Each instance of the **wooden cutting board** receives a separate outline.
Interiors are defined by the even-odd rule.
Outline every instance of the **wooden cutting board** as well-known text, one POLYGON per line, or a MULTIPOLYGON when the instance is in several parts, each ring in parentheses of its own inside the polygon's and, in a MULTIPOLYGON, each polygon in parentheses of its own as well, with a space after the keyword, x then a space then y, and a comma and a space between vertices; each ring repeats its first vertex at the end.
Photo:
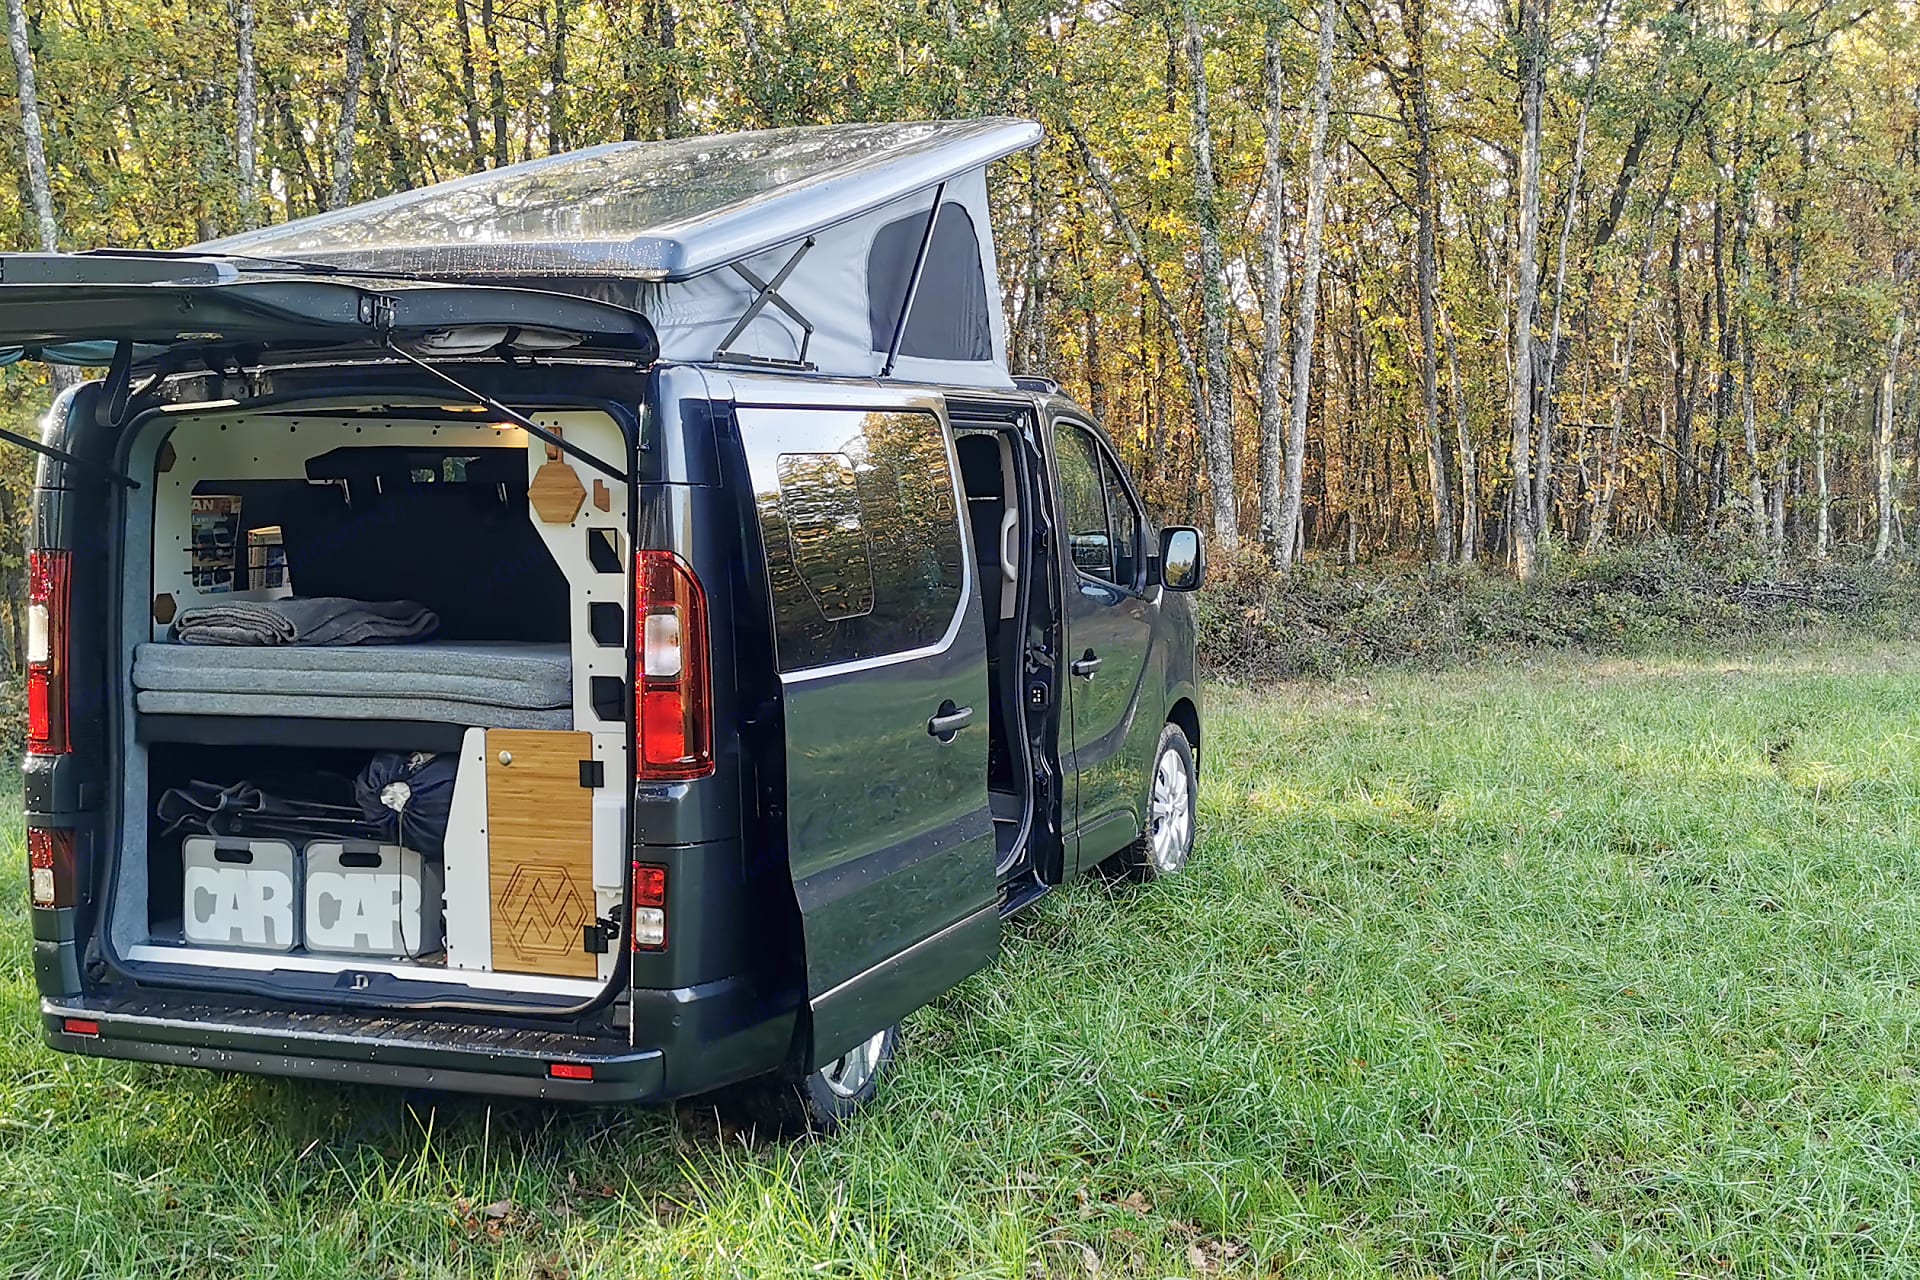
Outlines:
POLYGON ((583 930, 596 919, 592 871, 592 790, 581 785, 581 762, 593 759, 589 733, 496 729, 487 731, 487 804, 493 969, 502 971, 591 978, 598 974, 598 957, 583 948, 583 930))

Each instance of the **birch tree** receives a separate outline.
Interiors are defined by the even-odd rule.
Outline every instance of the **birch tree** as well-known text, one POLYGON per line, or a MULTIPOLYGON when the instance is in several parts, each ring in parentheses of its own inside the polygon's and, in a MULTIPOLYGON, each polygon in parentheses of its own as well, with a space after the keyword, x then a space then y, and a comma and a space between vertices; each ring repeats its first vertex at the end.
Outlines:
POLYGON ((1433 559, 1442 566, 1453 560, 1451 489, 1440 417, 1436 328, 1437 294, 1437 213, 1430 83, 1427 60, 1426 0, 1402 0, 1408 44, 1412 126, 1415 148, 1416 256, 1416 305, 1421 342, 1420 357, 1423 426, 1427 449, 1429 493, 1434 534, 1433 559))
POLYGON ((237 198, 242 229, 252 229, 260 224, 260 198, 258 178, 259 81, 255 55, 256 15, 254 0, 234 0, 235 37, 237 63, 235 133, 238 186, 237 198))
POLYGON ((1539 297, 1537 260, 1541 201, 1540 168, 1546 13, 1547 0, 1519 0, 1515 33, 1518 58, 1521 141, 1518 163, 1518 229, 1513 268, 1515 282, 1510 353, 1511 373, 1510 389, 1512 489, 1510 501, 1511 548, 1515 572, 1523 581, 1533 578, 1537 568, 1537 546, 1532 497, 1532 426, 1535 370, 1534 327, 1539 297))
POLYGON ((1263 178, 1267 211, 1260 238, 1265 303, 1259 383, 1258 441, 1260 536, 1270 553, 1277 549, 1280 535, 1286 424, 1281 390, 1286 374, 1281 316, 1287 253, 1285 204, 1283 188, 1285 147, 1284 84, 1280 15, 1276 13, 1268 19, 1263 54, 1265 85, 1267 91, 1263 178))
POLYGON ((1235 475, 1233 391, 1227 344, 1228 305, 1220 225, 1204 38, 1191 2, 1181 8, 1191 83, 1191 143, 1193 155, 1193 196, 1201 259, 1202 328, 1205 356, 1206 417, 1200 423, 1215 536, 1229 550, 1238 544, 1239 532, 1235 475))
POLYGON ((1337 0, 1322 0, 1316 69, 1311 105, 1307 206, 1302 248, 1302 273, 1293 333, 1291 398, 1286 452, 1285 483, 1275 561, 1283 572, 1291 569, 1299 542, 1304 486, 1304 461, 1315 335, 1318 313, 1329 170, 1327 140, 1329 122, 1334 44, 1339 10, 1337 0))
POLYGON ((347 12, 347 38, 343 86, 339 117, 335 132, 332 177, 328 203, 328 208, 340 208, 351 202, 356 135, 363 84, 366 72, 368 0, 350 0, 347 12))
POLYGON ((7 0, 10 49, 15 68, 27 178, 39 248, 44 252, 56 252, 59 247, 59 228, 54 209, 29 26, 24 0, 7 0))

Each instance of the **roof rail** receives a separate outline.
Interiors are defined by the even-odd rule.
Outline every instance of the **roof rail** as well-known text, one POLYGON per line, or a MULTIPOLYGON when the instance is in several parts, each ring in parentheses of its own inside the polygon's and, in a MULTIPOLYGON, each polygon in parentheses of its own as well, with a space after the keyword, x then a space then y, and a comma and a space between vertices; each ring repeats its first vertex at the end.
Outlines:
POLYGON ((1012 380, 1017 388, 1037 394, 1050 395, 1061 394, 1062 387, 1054 378, 1038 375, 1015 375, 1012 380))

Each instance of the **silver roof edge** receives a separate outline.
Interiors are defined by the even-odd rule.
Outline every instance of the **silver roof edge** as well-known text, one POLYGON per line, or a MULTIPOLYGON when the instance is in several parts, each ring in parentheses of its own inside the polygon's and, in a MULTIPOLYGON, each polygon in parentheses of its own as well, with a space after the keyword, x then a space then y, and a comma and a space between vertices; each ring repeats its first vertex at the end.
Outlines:
POLYGON ((399 272, 468 280, 490 276, 597 276, 672 282, 688 280, 872 212, 1038 144, 1044 134, 1039 123, 1007 116, 967 120, 893 122, 803 127, 652 142, 611 143, 476 174, 196 246, 189 252, 323 262, 360 273, 399 272))

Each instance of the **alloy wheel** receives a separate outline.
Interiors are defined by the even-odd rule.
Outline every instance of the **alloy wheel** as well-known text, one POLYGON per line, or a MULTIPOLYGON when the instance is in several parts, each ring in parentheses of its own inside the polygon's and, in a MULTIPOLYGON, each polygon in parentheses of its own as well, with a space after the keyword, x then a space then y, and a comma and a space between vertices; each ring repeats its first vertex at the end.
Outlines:
POLYGON ((860 1093, 872 1079, 880 1063, 888 1032, 883 1030, 821 1069, 822 1080, 837 1097, 850 1098, 860 1093))
POLYGON ((1161 874, 1173 874, 1182 868, 1189 855, 1193 832, 1192 784, 1184 759, 1176 749, 1169 747, 1162 753, 1156 768, 1150 800, 1150 826, 1147 852, 1154 869, 1161 874))

